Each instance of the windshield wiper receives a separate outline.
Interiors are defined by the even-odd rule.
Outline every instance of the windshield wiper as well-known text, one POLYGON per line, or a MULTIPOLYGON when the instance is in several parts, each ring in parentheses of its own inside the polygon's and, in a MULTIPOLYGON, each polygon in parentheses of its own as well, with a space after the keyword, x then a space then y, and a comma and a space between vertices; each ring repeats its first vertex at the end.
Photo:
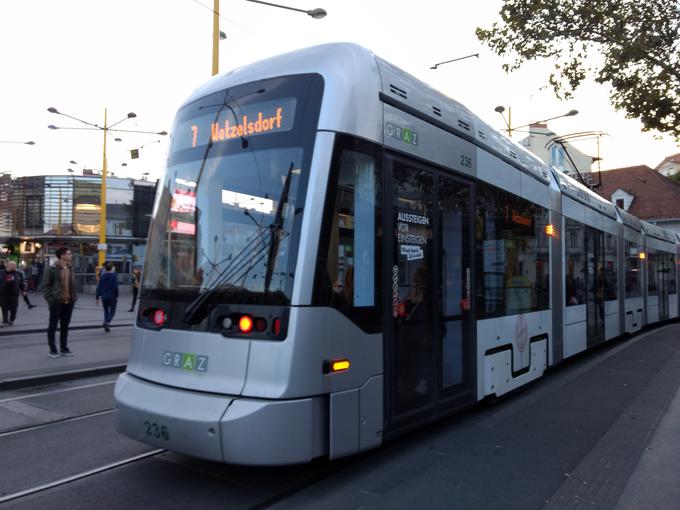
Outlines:
POLYGON ((229 282, 241 273, 240 279, 244 279, 248 274, 264 257, 264 253, 268 247, 269 241, 264 242, 250 257, 246 257, 246 253, 250 251, 259 241, 263 239, 267 231, 263 229, 252 239, 243 248, 227 265, 217 277, 213 283, 207 286, 204 292, 202 293, 187 306, 183 320, 186 324, 193 324, 194 320, 210 297, 214 295, 223 285, 229 282))
POLYGON ((292 174, 295 163, 291 161, 286 177, 278 205, 274 220, 270 226, 270 235, 269 252, 267 262, 267 267, 265 277, 264 294, 268 295, 274 268, 275 257, 277 256, 279 245, 285 231, 283 229, 283 211, 285 206, 288 202, 292 174))
POLYGON ((278 252, 280 241, 288 234, 283 228, 283 217, 284 207, 288 202, 294 166, 294 162, 290 163, 274 219, 267 229, 260 227, 259 233, 254 237, 224 269, 217 277, 214 282, 206 287, 205 291, 198 296, 186 309, 183 321, 188 324, 193 324, 206 303, 224 284, 245 279, 252 269, 257 266, 265 256, 265 252, 268 248, 264 288, 265 296, 269 293, 274 267, 274 260, 278 252), (257 249, 246 258, 246 253, 260 241, 269 232, 269 238, 257 249))

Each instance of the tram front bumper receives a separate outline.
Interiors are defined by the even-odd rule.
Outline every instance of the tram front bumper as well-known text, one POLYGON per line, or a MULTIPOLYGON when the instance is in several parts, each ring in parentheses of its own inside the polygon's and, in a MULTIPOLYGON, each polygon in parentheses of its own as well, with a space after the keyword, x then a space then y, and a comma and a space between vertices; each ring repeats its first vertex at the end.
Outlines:
POLYGON ((115 424, 120 433, 138 441, 192 456, 214 461, 248 465, 276 465, 309 462, 314 458, 327 453, 327 402, 325 398, 317 397, 289 400, 268 400, 225 396, 175 388, 149 382, 124 372, 118 379, 114 392, 117 410, 115 424))

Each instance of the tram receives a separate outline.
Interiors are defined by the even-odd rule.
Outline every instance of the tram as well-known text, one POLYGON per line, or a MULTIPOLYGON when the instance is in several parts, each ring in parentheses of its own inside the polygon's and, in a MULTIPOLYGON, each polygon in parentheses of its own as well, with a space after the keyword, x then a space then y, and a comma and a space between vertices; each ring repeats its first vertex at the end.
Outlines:
POLYGON ((678 270, 680 239, 673 233, 633 217, 568 176, 549 167, 480 120, 472 112, 365 49, 352 44, 340 43, 309 48, 261 61, 213 78, 194 92, 176 114, 165 173, 157 188, 132 346, 127 369, 115 384, 116 426, 122 434, 143 442, 212 461, 250 465, 305 463, 320 456, 335 459, 380 446, 384 441, 491 396, 500 396, 540 377, 550 366, 608 340, 678 316, 678 270))

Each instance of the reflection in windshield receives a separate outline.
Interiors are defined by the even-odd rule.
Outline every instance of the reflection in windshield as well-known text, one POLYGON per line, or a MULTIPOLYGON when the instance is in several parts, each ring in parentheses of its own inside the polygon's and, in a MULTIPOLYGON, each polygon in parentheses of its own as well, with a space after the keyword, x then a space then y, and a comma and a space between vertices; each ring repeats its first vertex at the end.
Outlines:
POLYGON ((149 257, 154 254, 155 262, 147 264, 144 287, 168 289, 202 291, 219 287, 239 293, 282 293, 287 295, 290 281, 289 267, 290 239, 298 192, 302 152, 300 148, 248 151, 223 157, 179 164, 169 168, 149 240, 149 257), (204 168, 199 180, 197 175, 202 163, 204 168))

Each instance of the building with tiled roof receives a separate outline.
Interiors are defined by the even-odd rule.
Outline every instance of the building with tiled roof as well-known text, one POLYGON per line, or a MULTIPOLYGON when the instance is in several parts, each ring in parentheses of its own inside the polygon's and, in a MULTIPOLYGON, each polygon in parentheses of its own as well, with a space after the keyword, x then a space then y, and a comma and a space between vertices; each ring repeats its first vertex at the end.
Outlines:
POLYGON ((655 169, 658 172, 662 175, 669 177, 678 173, 680 173, 680 153, 672 155, 665 158, 655 169))
POLYGON ((639 218, 680 232, 680 183, 671 180, 645 165, 601 171, 601 188, 595 190, 598 194, 639 218))

